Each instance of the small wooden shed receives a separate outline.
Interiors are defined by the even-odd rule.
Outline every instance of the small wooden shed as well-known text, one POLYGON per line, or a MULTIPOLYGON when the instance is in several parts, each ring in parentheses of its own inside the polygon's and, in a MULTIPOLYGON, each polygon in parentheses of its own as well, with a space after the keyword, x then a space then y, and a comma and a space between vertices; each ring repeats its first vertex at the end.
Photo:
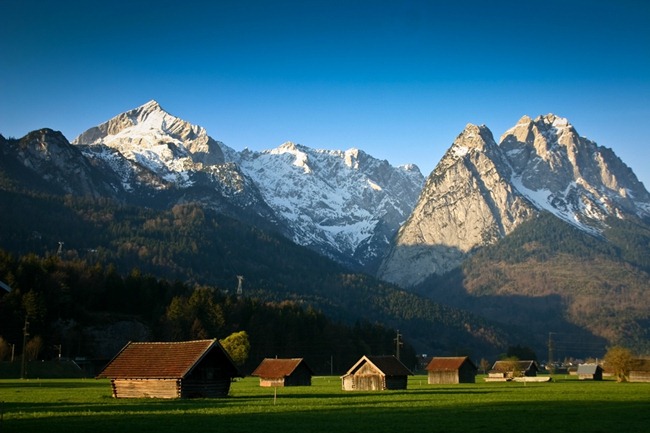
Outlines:
POLYGON ((250 375, 260 377, 260 387, 266 387, 304 386, 310 386, 313 372, 303 358, 280 359, 266 358, 260 364, 250 375))
POLYGON ((516 376, 533 377, 537 376, 539 368, 536 362, 532 360, 513 361, 511 360, 501 360, 495 362, 492 369, 488 373, 488 379, 497 379, 501 378, 506 379, 511 379, 516 376))
POLYGON ((579 364, 577 370, 576 374, 577 374, 579 380, 603 380, 603 369, 600 365, 594 364, 579 364))
POLYGON ((242 376, 227 353, 216 339, 177 342, 129 342, 104 368, 97 377, 111 379, 112 395, 116 398, 165 398, 220 397, 227 396, 233 378, 242 376))
POLYGON ((342 381, 342 389, 346 391, 392 390, 407 389, 407 382, 408 376, 413 374, 403 363, 393 356, 364 356, 352 366, 345 375, 341 377, 342 381))
POLYGON ((650 359, 646 358, 638 358, 632 360, 630 367, 628 378, 630 382, 650 382, 650 359))
POLYGON ((471 383, 475 383, 476 374, 478 369, 469 357, 434 357, 429 363, 426 368, 428 372, 428 384, 448 384, 471 383))

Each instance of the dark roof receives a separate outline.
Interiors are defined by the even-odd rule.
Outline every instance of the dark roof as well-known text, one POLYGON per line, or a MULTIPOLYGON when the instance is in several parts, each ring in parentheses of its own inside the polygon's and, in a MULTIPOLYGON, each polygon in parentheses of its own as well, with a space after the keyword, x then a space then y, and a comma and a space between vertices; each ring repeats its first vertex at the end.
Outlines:
POLYGON ((311 375, 313 373, 310 367, 304 362, 303 358, 282 359, 266 358, 260 364, 251 374, 252 376, 256 376, 264 378, 275 379, 283 378, 291 375, 301 363, 306 367, 311 375))
POLYGON ((577 370, 577 374, 596 374, 599 368, 601 371, 602 369, 599 365, 595 364, 579 364, 577 370))
MULTIPOLYGON (((535 361, 529 360, 524 360, 520 361, 516 361, 518 365, 518 369, 521 371, 527 371, 533 369, 539 370, 535 361)), ((496 361, 493 367, 492 371, 501 371, 505 372, 511 370, 511 361, 505 360, 496 361)))
POLYGON ((426 368, 426 370, 431 371, 455 371, 461 368, 461 367, 465 362, 469 362, 473 369, 476 369, 476 367, 472 361, 467 357, 434 357, 429 363, 426 368))
POLYGON ((233 367, 234 372, 236 368, 225 351, 215 338, 210 340, 202 340, 179 342, 129 342, 97 376, 107 378, 140 379, 164 379, 183 378, 190 373, 196 364, 212 350, 220 350, 233 367))
POLYGON ((360 367, 366 363, 372 364, 378 370, 386 376, 399 376, 412 375, 413 373, 399 360, 394 356, 390 355, 388 356, 364 356, 345 374, 347 375, 354 374, 360 367))

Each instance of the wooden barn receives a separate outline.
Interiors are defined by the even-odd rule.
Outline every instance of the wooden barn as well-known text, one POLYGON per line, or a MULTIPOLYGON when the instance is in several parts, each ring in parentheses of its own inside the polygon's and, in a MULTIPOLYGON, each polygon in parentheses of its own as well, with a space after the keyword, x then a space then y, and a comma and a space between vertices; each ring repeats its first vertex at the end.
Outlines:
POLYGON ((596 364, 579 364, 577 370, 576 374, 577 374, 579 380, 603 380, 603 371, 602 367, 596 364))
POLYGON ((391 390, 406 389, 408 376, 413 374, 410 370, 394 356, 364 356, 351 367, 345 375, 341 377, 342 381, 342 389, 346 391, 391 390))
POLYGON ((633 359, 630 366, 629 374, 628 378, 630 382, 650 382, 650 359, 645 358, 633 359))
POLYGON ((471 383, 475 383, 476 374, 478 369, 472 361, 467 357, 434 357, 429 363, 426 368, 428 372, 428 384, 448 384, 471 383))
POLYGON ((302 358, 282 359, 265 358, 260 364, 250 375, 260 377, 260 387, 310 386, 313 372, 306 362, 302 358))
POLYGON ((536 377, 539 368, 536 362, 531 360, 516 361, 508 360, 502 360, 500 361, 496 361, 492 369, 488 373, 488 377, 486 380, 494 379, 499 380, 499 379, 506 380, 516 377, 536 377))
POLYGON ((228 395, 232 378, 242 376, 227 353, 216 339, 179 342, 129 342, 104 368, 97 377, 111 379, 112 395, 116 398, 164 398, 223 397, 228 395))

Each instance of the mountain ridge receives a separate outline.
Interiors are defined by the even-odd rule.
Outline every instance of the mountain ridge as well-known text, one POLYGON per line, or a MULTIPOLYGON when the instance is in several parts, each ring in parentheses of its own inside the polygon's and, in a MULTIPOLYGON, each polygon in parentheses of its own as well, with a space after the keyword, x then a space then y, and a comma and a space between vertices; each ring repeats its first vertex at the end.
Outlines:
MULTIPOLYGON (((100 197, 164 211, 199 205, 259 229, 277 233, 354 271, 363 271, 443 303, 449 303, 480 315, 482 305, 501 314, 487 316, 525 330, 525 320, 544 310, 549 315, 535 321, 535 331, 544 333, 542 320, 550 320, 602 342, 614 343, 614 339, 639 329, 639 347, 646 347, 647 317, 642 308, 620 322, 601 318, 611 329, 595 328, 575 316, 581 305, 589 305, 588 313, 593 314, 596 295, 612 303, 621 293, 638 298, 648 289, 642 283, 650 267, 650 196, 633 172, 612 151, 580 136, 568 120, 551 114, 531 118, 526 115, 497 142, 487 126, 467 124, 425 181, 417 166, 393 167, 359 149, 321 150, 289 142, 265 151, 237 151, 209 137, 205 130, 167 113, 154 100, 79 134, 73 145, 52 130, 36 131, 19 140, 0 138, 0 183, 10 190, 100 197), (557 283, 571 269, 563 264, 575 264, 576 280, 591 288, 588 278, 600 269, 580 262, 585 248, 558 252, 535 240, 513 249, 513 254, 529 257, 529 262, 488 261, 483 253, 508 244, 521 227, 535 232, 541 226, 564 232, 569 239, 584 234, 605 252, 598 260, 604 273, 623 276, 628 266, 634 278, 614 279, 593 275, 599 285, 587 298, 571 295, 577 286, 557 283), (557 285, 556 292, 528 293, 523 279, 516 277, 521 271, 557 285), (447 286, 444 280, 458 271, 463 275, 447 286), (220 148, 218 155, 210 157, 210 145, 220 148), (623 335, 612 331, 616 326, 629 331, 623 335)), ((341 291, 334 280, 331 293, 317 296, 355 296, 341 291)), ((132 253, 147 255, 147 247, 132 253)), ((256 261, 255 251, 250 251, 249 260, 256 261)), ((153 217, 146 224, 159 224, 153 217)), ((22 201, 12 197, 12 205, 22 201)))
POLYGON ((476 249, 492 244, 538 213, 546 210, 566 222, 594 235, 602 235, 608 217, 623 219, 631 217, 646 219, 650 216, 650 196, 631 170, 609 149, 603 148, 580 136, 566 119, 550 114, 535 119, 525 116, 502 136, 501 142, 497 145, 487 127, 470 125, 459 135, 427 180, 419 201, 409 219, 400 229, 395 242, 379 269, 379 276, 394 283, 407 287, 419 284, 432 274, 442 274, 458 266, 476 249))
MULTIPOLYGON (((150 179, 159 179, 155 187, 161 190, 182 190, 190 196, 199 182, 206 187, 214 186, 228 202, 238 197, 252 206, 239 205, 239 209, 273 221, 276 229, 300 245, 307 246, 354 269, 364 269, 373 273, 399 226, 407 217, 415 203, 424 178, 415 165, 394 168, 386 161, 379 161, 361 150, 334 151, 311 149, 302 145, 288 142, 268 151, 254 152, 246 149, 238 152, 211 138, 204 129, 169 114, 154 100, 121 114, 79 135, 72 143, 81 147, 86 156, 109 168, 118 162, 122 167, 114 172, 125 179, 122 183, 126 190, 136 190, 134 171, 145 172, 150 179), (241 179, 234 189, 229 179, 241 179), (97 149, 111 149, 110 154, 97 149)), ((202 195, 194 199, 209 205, 210 197, 202 195)), ((236 217, 237 209, 228 214, 236 217)))

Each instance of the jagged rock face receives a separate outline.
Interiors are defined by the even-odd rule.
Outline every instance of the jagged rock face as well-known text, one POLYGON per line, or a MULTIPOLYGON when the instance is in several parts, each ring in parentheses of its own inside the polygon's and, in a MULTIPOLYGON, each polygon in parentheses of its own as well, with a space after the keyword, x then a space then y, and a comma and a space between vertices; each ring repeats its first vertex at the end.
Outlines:
POLYGON ((584 137, 580 137, 572 125, 566 119, 550 114, 535 119, 525 116, 512 128, 503 134, 500 145, 506 154, 514 170, 513 184, 539 207, 549 210, 561 218, 584 229, 596 232, 602 228, 606 218, 610 216, 623 217, 626 213, 642 217, 650 215, 650 196, 631 170, 610 149, 599 146, 584 137))
POLYGON ((133 200, 161 207, 168 207, 178 203, 197 202, 243 221, 282 232, 283 228, 278 226, 275 214, 265 202, 256 185, 235 164, 226 163, 219 143, 207 135, 205 129, 182 120, 164 111, 157 102, 151 101, 142 106, 121 114, 98 126, 89 129, 77 137, 73 142, 95 165, 119 178, 123 189, 130 194, 133 200))
POLYGON ((22 178, 21 182, 39 190, 45 189, 60 194, 70 194, 99 197, 108 195, 113 197, 119 190, 119 186, 115 183, 111 184, 110 180, 100 172, 96 170, 78 149, 70 144, 66 138, 59 132, 47 128, 31 132, 19 140, 3 140, 2 146, 3 164, 10 171, 22 178), (39 179, 40 185, 35 185, 30 178, 39 179))
POLYGON ((379 258, 383 256, 391 238, 413 209, 424 179, 416 166, 393 167, 385 161, 378 160, 357 149, 342 151, 316 150, 292 143, 285 143, 277 148, 262 152, 244 151, 240 153, 223 151, 236 161, 247 175, 254 179, 268 203, 292 231, 291 237, 296 243, 310 247, 340 262, 374 272, 379 258))
POLYGON ((418 203, 409 219, 400 230, 393 247, 379 269, 379 277, 406 287, 416 285, 432 274, 441 274, 459 265, 474 249, 497 241, 539 211, 547 211, 587 232, 600 235, 608 217, 626 218, 632 216, 644 218, 650 216, 650 196, 631 170, 610 150, 579 136, 566 119, 551 114, 534 119, 525 116, 512 128, 505 133, 497 147, 488 128, 469 125, 457 139, 428 179, 418 203))
POLYGON ((152 164, 156 169, 174 160, 174 165, 179 168, 194 168, 192 164, 201 164, 210 165, 224 163, 223 154, 217 142, 208 136, 204 128, 182 120, 164 111, 156 101, 150 101, 142 106, 121 114, 98 126, 89 129, 73 140, 72 144, 104 144, 119 151, 128 158, 146 164, 152 164))
MULTIPOLYGON (((81 134, 74 142, 94 164, 114 173, 121 179, 122 188, 138 198, 154 197, 168 205, 178 202, 195 201, 240 219, 247 213, 253 212, 299 244, 309 246, 321 253, 351 266, 374 272, 390 241, 415 204, 424 179, 416 166, 395 168, 356 149, 345 151, 320 151, 289 143, 265 152, 235 151, 208 137, 204 129, 190 124, 166 113, 154 100, 142 106, 122 114, 81 134)), ((255 225, 269 226, 258 219, 255 225)))
POLYGON ((486 127, 482 126, 468 125, 455 141, 428 179, 413 213, 400 230, 391 251, 379 269, 379 278, 405 286, 412 286, 419 283, 432 274, 441 274, 459 265, 473 249, 494 242, 511 232, 519 223, 532 217, 535 213, 535 208, 510 185, 511 168, 486 127))

